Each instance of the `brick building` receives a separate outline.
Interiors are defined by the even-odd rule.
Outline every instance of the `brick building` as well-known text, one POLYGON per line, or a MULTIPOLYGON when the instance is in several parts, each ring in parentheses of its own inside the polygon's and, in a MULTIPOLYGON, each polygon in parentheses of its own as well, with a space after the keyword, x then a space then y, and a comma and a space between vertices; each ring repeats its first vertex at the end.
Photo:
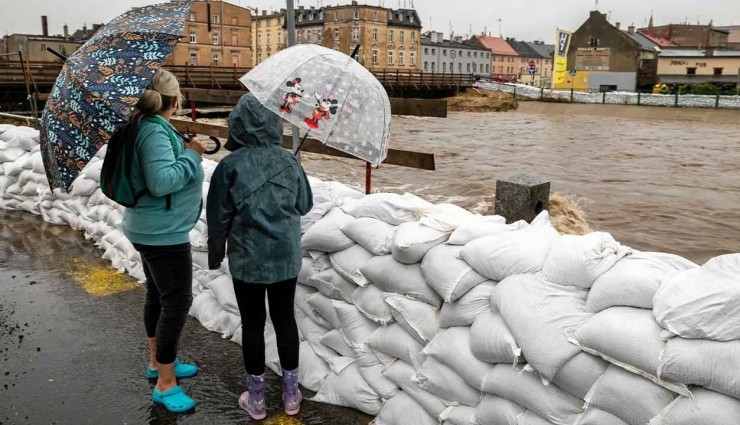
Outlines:
POLYGON ((167 65, 183 65, 188 64, 193 66, 252 67, 252 18, 250 10, 221 0, 195 0, 186 18, 184 30, 184 38, 176 47, 172 55, 168 56, 167 65))
POLYGON ((68 56, 73 53, 98 30, 102 28, 102 24, 96 24, 90 29, 85 26, 70 36, 68 25, 64 25, 64 35, 50 35, 48 28, 48 20, 46 16, 41 16, 41 23, 42 30, 41 35, 31 34, 13 34, 4 36, 0 41, 0 61, 18 61, 18 56, 13 54, 23 51, 24 59, 33 62, 51 62, 57 60, 57 57, 50 53, 46 48, 51 48, 63 55, 68 56))
POLYGON ((657 36, 669 40, 679 46, 684 47, 689 47, 700 48, 708 46, 715 47, 726 46, 729 38, 729 31, 725 29, 714 27, 710 25, 672 24, 657 26, 649 26, 645 28, 640 28, 639 31, 645 33, 657 36))
POLYGON ((519 68, 519 55, 507 42, 505 38, 480 35, 472 38, 469 43, 486 49, 491 52, 491 77, 496 80, 509 81, 516 81, 519 68))

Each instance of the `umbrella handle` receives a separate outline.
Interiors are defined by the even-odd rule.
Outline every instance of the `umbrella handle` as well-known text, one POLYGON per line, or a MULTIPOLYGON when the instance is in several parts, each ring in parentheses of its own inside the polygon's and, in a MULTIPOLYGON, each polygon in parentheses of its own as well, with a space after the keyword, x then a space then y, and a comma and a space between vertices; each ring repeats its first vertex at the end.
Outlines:
POLYGON ((221 142, 220 141, 217 137, 213 136, 209 136, 209 137, 216 145, 217 146, 213 149, 209 150, 205 150, 205 154, 211 155, 216 153, 220 150, 221 146, 221 142))
POLYGON ((301 148, 309 134, 309 132, 307 132, 303 137, 300 142, 298 147, 297 148, 294 153, 294 156, 297 156, 299 153, 301 149, 301 148))

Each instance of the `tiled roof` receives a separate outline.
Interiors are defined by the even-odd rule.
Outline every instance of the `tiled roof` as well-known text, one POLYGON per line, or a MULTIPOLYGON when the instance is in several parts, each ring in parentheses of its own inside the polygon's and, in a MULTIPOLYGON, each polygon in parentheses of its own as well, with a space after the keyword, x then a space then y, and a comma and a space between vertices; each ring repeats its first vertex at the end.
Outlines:
POLYGON ((648 31, 644 30, 638 30, 637 33, 638 33, 656 45, 660 47, 674 47, 678 46, 677 44, 668 39, 653 34, 648 31))
POLYGON ((501 37, 483 36, 476 36, 475 38, 486 48, 492 51, 493 54, 509 56, 518 56, 517 52, 507 43, 505 39, 501 37))
POLYGON ((552 58, 555 47, 554 45, 547 44, 535 42, 526 42, 530 47, 539 53, 540 57, 547 58, 552 58))

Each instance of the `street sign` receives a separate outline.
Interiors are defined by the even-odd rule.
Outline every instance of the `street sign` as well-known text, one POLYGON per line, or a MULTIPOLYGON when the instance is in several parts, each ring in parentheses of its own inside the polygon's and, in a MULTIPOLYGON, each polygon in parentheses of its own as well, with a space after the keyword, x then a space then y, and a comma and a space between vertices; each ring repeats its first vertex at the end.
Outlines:
POLYGON ((537 69, 536 67, 532 66, 531 65, 528 69, 529 74, 534 75, 536 73, 537 69))
POLYGON ((577 74, 577 73, 576 69, 571 69, 570 71, 569 69, 569 74, 571 77, 575 77, 577 74))
POLYGON ((528 64, 530 68, 532 68, 536 66, 536 64, 534 60, 529 60, 528 64))

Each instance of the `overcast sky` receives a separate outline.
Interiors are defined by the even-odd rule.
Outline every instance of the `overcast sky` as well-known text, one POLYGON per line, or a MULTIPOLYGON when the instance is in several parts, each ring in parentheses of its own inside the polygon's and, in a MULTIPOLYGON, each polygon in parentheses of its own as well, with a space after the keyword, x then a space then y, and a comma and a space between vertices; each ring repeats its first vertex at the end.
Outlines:
MULTIPOLYGON (((574 30, 588 17, 588 11, 594 9, 596 0, 430 0, 413 0, 414 5, 421 17, 425 31, 431 29, 444 32, 447 38, 451 28, 458 34, 481 33, 486 27, 494 36, 499 34, 499 18, 503 35, 529 41, 539 39, 552 43, 556 27, 574 30)), ((106 22, 133 6, 140 6, 160 2, 156 0, 0 0, 0 34, 25 33, 41 33, 40 15, 48 15, 51 34, 60 34, 65 23, 70 26, 70 31, 80 28, 85 23, 106 22)), ((610 13, 610 22, 621 22, 624 28, 634 22, 637 27, 645 26, 652 10, 656 24, 676 23, 685 21, 707 23, 712 19, 715 25, 740 25, 740 2, 736 0, 707 0, 702 2, 695 0, 599 0, 598 9, 605 13, 610 13)), ((232 3, 251 7, 278 9, 285 6, 285 0, 227 0, 232 3)), ((411 6, 412 0, 359 0, 360 4, 378 5, 382 4, 387 7, 411 6)), ((296 0, 296 4, 306 6, 348 4, 349 0, 320 1, 316 0, 296 0)))

